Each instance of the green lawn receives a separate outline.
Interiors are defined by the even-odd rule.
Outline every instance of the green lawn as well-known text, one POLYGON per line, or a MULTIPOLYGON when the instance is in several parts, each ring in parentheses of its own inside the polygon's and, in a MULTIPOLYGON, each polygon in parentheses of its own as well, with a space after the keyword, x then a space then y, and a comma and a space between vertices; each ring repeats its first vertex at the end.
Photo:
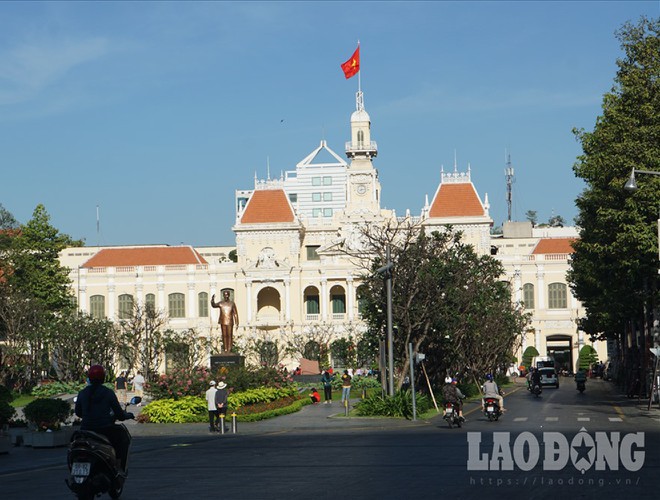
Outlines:
POLYGON ((9 404, 15 408, 24 406, 26 405, 35 399, 35 397, 27 394, 21 394, 9 404))

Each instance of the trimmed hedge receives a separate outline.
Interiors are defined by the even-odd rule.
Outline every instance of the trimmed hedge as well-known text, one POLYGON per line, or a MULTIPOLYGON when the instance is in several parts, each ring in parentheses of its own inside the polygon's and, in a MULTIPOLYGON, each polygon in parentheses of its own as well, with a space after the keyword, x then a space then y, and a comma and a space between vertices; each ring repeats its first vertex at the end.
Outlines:
MULTIPOLYGON (((255 421, 297 411, 310 399, 306 398, 301 399, 294 387, 280 388, 264 387, 228 395, 229 412, 237 412, 237 421, 255 421)), ((163 399, 154 401, 147 405, 138 418, 138 422, 165 423, 199 423, 208 421, 208 410, 206 398, 197 396, 187 396, 177 399, 163 399)))

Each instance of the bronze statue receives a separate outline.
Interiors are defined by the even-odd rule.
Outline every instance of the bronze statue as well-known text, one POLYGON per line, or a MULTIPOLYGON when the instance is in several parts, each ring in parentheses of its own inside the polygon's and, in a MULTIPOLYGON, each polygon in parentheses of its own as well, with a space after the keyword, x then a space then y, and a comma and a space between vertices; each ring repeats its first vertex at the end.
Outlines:
POLYGON ((215 297, 215 293, 211 299, 211 306, 214 308, 220 308, 220 314, 218 323, 221 327, 223 348, 223 352, 231 352, 233 344, 233 331, 234 323, 238 328, 239 320, 237 309, 235 303, 230 300, 230 295, 228 291, 223 291, 223 301, 216 303, 214 299, 215 297))

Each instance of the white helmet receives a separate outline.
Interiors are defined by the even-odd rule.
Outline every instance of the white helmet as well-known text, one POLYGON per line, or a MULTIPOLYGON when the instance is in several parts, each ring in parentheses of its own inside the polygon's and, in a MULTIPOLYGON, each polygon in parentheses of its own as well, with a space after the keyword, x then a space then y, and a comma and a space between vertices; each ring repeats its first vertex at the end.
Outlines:
POLYGON ((448 377, 445 378, 445 383, 447 384, 451 384, 452 382, 452 378, 448 376, 448 377))

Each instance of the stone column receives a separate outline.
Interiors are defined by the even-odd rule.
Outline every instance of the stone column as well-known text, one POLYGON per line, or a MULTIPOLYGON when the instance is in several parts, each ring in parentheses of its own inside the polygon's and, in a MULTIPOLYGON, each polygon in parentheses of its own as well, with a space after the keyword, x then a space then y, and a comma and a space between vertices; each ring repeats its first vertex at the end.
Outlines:
POLYGON ((538 299, 538 303, 536 306, 537 311, 544 310, 548 310, 548 305, 546 301, 546 294, 544 276, 544 265, 537 265, 537 271, 536 278, 537 276, 538 299))
POLYGON ((349 322, 354 319, 355 295, 354 281, 352 276, 347 276, 347 289, 346 296, 347 304, 348 320, 349 322))
POLYGON ((320 303, 321 321, 327 321, 328 313, 328 304, 329 300, 328 299, 327 280, 325 277, 321 279, 321 292, 320 303))
POLYGON ((290 294, 291 280, 287 278, 282 282, 284 283, 285 295, 284 299, 285 301, 285 322, 289 322, 291 318, 291 301, 290 294))
MULTIPOLYGON (((252 309, 252 281, 246 281, 246 316, 248 324, 245 325, 246 327, 253 323, 254 321, 252 309)), ((239 319, 240 317, 240 310, 239 312, 239 319)))

